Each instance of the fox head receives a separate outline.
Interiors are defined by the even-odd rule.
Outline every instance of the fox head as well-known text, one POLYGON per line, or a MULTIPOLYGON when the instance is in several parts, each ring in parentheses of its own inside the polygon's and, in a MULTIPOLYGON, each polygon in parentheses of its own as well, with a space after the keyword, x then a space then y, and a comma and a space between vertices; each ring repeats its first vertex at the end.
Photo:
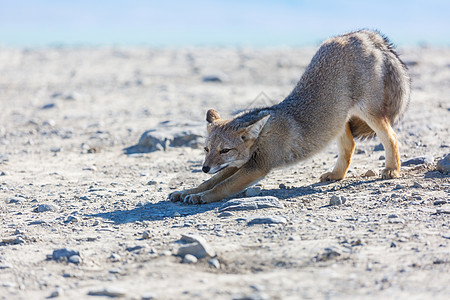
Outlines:
POLYGON ((205 173, 213 174, 227 167, 240 167, 250 160, 252 154, 251 148, 261 132, 264 126, 271 115, 266 115, 253 121, 241 123, 236 120, 226 120, 222 119, 217 111, 209 109, 206 115, 207 125, 207 136, 204 149, 206 155, 202 170, 205 173))

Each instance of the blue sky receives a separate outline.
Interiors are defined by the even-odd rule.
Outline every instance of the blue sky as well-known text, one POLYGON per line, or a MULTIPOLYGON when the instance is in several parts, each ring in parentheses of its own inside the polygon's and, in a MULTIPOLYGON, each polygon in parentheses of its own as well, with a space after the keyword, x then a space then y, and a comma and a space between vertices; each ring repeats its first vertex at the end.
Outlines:
POLYGON ((325 38, 355 29, 366 28, 376 28, 390 37, 396 44, 403 45, 429 44, 450 46, 450 0, 405 1, 386 0, 364 1, 349 0, 341 1, 315 1, 311 0, 297 1, 283 0, 279 1, 255 0, 204 1, 204 0, 179 1, 171 0, 149 1, 137 0, 80 0, 76 1, 60 0, 0 0, 0 45, 9 46, 40 46, 64 44, 71 45, 139 45, 160 46, 207 45, 292 46, 315 45, 325 38))

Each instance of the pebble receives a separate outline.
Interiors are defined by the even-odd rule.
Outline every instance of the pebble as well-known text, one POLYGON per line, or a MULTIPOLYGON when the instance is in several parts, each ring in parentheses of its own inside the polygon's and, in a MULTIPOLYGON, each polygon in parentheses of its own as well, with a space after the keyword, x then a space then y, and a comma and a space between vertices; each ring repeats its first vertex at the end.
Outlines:
POLYGON ((63 295, 63 290, 60 288, 55 289, 57 290, 52 291, 50 295, 49 294, 48 298, 53 298, 58 297, 63 295))
POLYGON ((420 156, 409 159, 403 162, 402 161, 402 166, 418 165, 425 164, 432 164, 434 161, 434 157, 430 155, 426 155, 424 156, 420 156))
POLYGON ((218 259, 217 258, 213 258, 208 261, 209 265, 217 269, 220 269, 220 263, 218 259))
POLYGON ((204 82, 216 82, 221 83, 228 82, 229 80, 229 76, 222 72, 218 71, 207 75, 205 75, 202 78, 203 83, 204 82))
POLYGON ((55 211, 59 210, 59 206, 55 204, 49 203, 47 204, 39 204, 35 211, 39 213, 44 212, 51 211, 55 211))
POLYGON ((247 223, 248 227, 249 226, 260 224, 284 224, 287 222, 286 218, 285 218, 281 216, 267 216, 263 217, 254 217, 250 219, 247 223))
POLYGON ((198 260, 197 257, 191 254, 186 254, 183 259, 183 262, 189 264, 193 264, 197 263, 198 260))
POLYGON ((404 224, 405 222, 405 220, 400 218, 390 218, 388 222, 388 223, 395 224, 404 224))
POLYGON ((1 173, 0 171, 0 176, 5 176, 8 174, 6 172, 2 171, 1 173))
POLYGON ((220 218, 222 218, 233 217, 234 215, 233 213, 226 211, 221 213, 217 216, 220 218))
POLYGON ((153 293, 146 293, 141 295, 141 300, 151 300, 156 299, 156 295, 153 293))
POLYGON ((419 183, 415 181, 412 186, 414 188, 422 188, 422 185, 419 183))
POLYGON ((378 172, 372 169, 368 169, 370 170, 366 171, 365 175, 363 176, 367 177, 371 177, 378 176, 378 172))
POLYGON ((45 109, 50 109, 55 107, 57 105, 54 103, 49 103, 44 105, 40 108, 44 110, 45 109))
MULTIPOLYGON (((72 256, 76 256, 80 257, 80 253, 78 251, 65 248, 61 248, 63 249, 57 249, 53 251, 52 255, 48 255, 47 257, 56 261, 60 261, 69 260, 72 256)), ((74 257, 74 261, 77 261, 76 257, 75 259, 74 257)))
POLYGON ((142 238, 145 239, 149 239, 151 237, 150 233, 151 232, 147 230, 142 233, 142 238))
POLYGON ((447 201, 445 200, 435 200, 433 204, 437 206, 438 205, 448 204, 447 203, 447 201))
POLYGON ((182 235, 181 241, 189 244, 182 245, 178 250, 177 255, 183 257, 188 254, 194 255, 197 259, 200 259, 207 256, 212 257, 216 255, 215 251, 211 245, 202 237, 198 235, 190 234, 192 235, 182 235))
POLYGON ((279 199, 273 196, 264 196, 262 197, 238 198, 232 199, 223 204, 219 209, 219 212, 229 211, 248 210, 252 210, 266 208, 284 208, 284 204, 279 201, 279 199))
POLYGON ((335 206, 344 204, 346 202, 346 198, 344 196, 340 196, 340 197, 336 195, 333 195, 330 199, 329 205, 331 206, 335 206))
POLYGON ((375 146, 373 151, 383 151, 384 149, 384 145, 383 147, 382 143, 379 144, 375 146))
POLYGON ((127 294, 123 290, 115 288, 103 288, 105 289, 100 289, 92 290, 88 292, 88 295, 93 296, 97 296, 116 297, 123 297, 127 294))
POLYGON ((252 188, 247 188, 245 192, 245 195, 248 197, 252 197, 259 196, 261 193, 261 188, 259 187, 250 187, 252 188))
POLYGON ((73 255, 69 257, 68 260, 70 262, 76 264, 80 264, 81 262, 82 261, 80 256, 78 255, 73 255))
POLYGON ((447 154, 444 158, 438 161, 436 167, 437 170, 444 174, 449 174, 450 172, 450 154, 447 154))
POLYGON ((113 253, 112 253, 109 258, 112 262, 117 262, 121 260, 122 259, 120 255, 113 253))
POLYGON ((66 223, 74 223, 79 222, 79 218, 75 216, 69 215, 65 221, 63 222, 66 223))
POLYGON ((25 241, 20 237, 13 237, 11 238, 3 238, 1 242, 0 241, 0 245, 16 245, 25 243, 25 241))

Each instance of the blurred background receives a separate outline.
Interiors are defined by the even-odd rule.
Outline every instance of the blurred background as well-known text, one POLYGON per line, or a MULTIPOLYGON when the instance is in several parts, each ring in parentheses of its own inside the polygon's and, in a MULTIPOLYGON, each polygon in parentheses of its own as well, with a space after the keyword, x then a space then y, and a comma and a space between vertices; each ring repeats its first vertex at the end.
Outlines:
POLYGON ((253 0, 206 1, 200 0, 183 1, 179 0, 160 1, 146 0, 80 0, 76 1, 62 0, 0 0, 0 46, 27 47, 66 45, 78 46, 115 45, 137 45, 174 47, 187 45, 202 46, 295 46, 316 45, 325 38, 345 32, 361 28, 378 29, 387 35, 400 46, 421 45, 450 46, 450 0, 403 1, 384 0, 372 1, 359 1, 353 0, 335 1, 327 0, 323 1, 307 0, 300 1, 284 0, 279 1, 253 0))

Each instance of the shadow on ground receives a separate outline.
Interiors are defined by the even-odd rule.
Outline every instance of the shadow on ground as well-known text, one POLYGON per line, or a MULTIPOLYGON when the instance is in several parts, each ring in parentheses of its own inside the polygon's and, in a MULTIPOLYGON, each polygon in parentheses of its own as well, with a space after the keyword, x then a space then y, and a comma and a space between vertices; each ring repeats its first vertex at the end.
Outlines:
POLYGON ((169 201, 161 201, 156 203, 148 203, 129 210, 119 210, 87 215, 90 217, 99 217, 113 221, 117 224, 129 223, 139 221, 156 221, 177 216, 190 216, 203 213, 214 209, 222 205, 222 202, 200 205, 191 205, 179 203, 173 203, 169 201))

